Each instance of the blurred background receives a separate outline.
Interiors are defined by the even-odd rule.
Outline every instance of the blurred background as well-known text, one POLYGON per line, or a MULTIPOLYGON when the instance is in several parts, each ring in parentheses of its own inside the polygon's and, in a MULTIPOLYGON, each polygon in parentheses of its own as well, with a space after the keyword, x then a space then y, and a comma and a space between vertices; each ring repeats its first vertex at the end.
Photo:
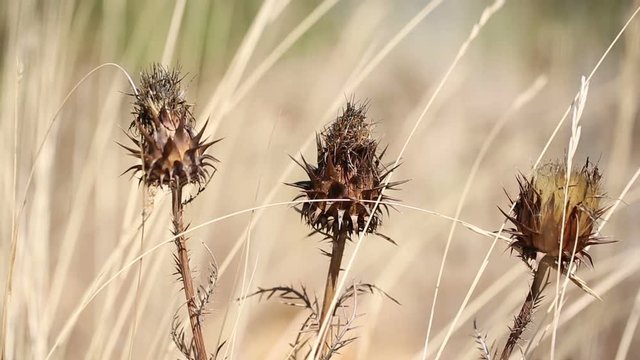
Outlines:
MULTIPOLYGON (((330 122, 350 97, 370 101, 369 116, 383 145, 388 143, 387 160, 394 161, 419 120, 393 180, 411 179, 391 196, 410 206, 459 218, 488 231, 498 230, 504 219, 497 208, 509 209, 507 194, 517 195, 516 174, 528 174, 580 87, 580 77, 589 75, 640 1, 510 0, 500 7, 491 1, 275 0, 256 1, 156 0, 63 1, 7 0, 0 3, 0 199, 0 269, 6 329, 4 346, 6 359, 174 359, 179 356, 169 337, 172 318, 184 300, 173 274, 170 239, 167 193, 148 193, 142 204, 143 188, 121 173, 135 162, 115 142, 128 142, 123 132, 132 120, 132 90, 123 71, 106 65, 82 79, 100 64, 117 63, 138 83, 140 72, 154 62, 180 67, 198 125, 210 118, 207 136, 225 138, 209 151, 221 161, 213 181, 185 211, 193 226, 254 206, 291 200, 298 193, 282 183, 302 180, 305 175, 287 155, 315 158, 314 135, 330 122), (493 10, 458 61, 453 61, 488 5, 493 10), (150 211, 142 241, 139 230, 142 208, 150 211), (142 248, 153 250, 136 262, 142 248)), ((205 226, 191 233, 190 249, 198 281, 205 281, 211 248, 221 271, 210 313, 205 322, 205 339, 212 352, 219 338, 228 339, 224 351, 232 359, 283 359, 306 313, 275 301, 235 300, 258 287, 301 284, 321 298, 328 262, 319 249, 330 249, 304 225, 291 206, 283 205, 242 213, 205 226)), ((341 353, 342 359, 420 359, 424 347, 438 275, 453 222, 425 212, 400 207, 385 218, 381 232, 396 240, 397 247, 373 235, 365 238, 347 280, 373 283, 401 302, 401 306, 376 295, 358 298, 358 339, 341 353)), ((479 358, 472 321, 499 350, 528 290, 530 275, 525 265, 508 251, 505 243, 458 226, 452 234, 429 335, 428 358, 459 359, 479 358), (486 255, 489 263, 470 293, 486 255), (453 323, 468 293, 469 301, 453 323)), ((640 312, 639 188, 634 183, 602 232, 620 242, 592 249, 595 268, 583 266, 578 273, 604 299, 601 303, 570 284, 558 327, 556 359, 596 359, 633 358, 640 349, 640 337, 635 330, 640 312)), ((613 205, 640 165, 637 126, 640 67, 640 19, 633 20, 591 79, 576 162, 596 161, 604 175, 608 203, 613 205)), ((546 314, 553 294, 549 291, 521 345, 528 359, 549 358, 552 313, 546 314)), ((562 124, 543 157, 549 160, 565 157, 570 133, 570 118, 562 124)), ((347 260, 355 247, 347 246, 347 260)))

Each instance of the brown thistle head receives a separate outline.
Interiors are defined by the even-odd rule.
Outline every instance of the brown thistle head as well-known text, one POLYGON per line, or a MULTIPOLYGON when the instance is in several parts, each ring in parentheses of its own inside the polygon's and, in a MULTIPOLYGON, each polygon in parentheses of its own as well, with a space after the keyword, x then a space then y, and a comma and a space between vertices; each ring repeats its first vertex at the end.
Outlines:
POLYGON ((142 72, 139 90, 135 95, 134 112, 135 117, 130 126, 130 131, 127 135, 135 145, 135 149, 122 145, 133 156, 142 162, 131 167, 125 173, 131 171, 135 174, 140 173, 144 175, 141 179, 147 186, 160 186, 181 187, 189 183, 204 186, 216 168, 211 163, 217 161, 213 156, 205 153, 208 148, 219 140, 208 142, 202 139, 206 123, 199 132, 195 132, 195 120, 190 110, 192 105, 186 102, 181 84, 182 78, 178 70, 169 70, 158 64, 153 64, 148 71, 142 72))
MULTIPOLYGON (((362 232, 375 233, 377 228, 381 223, 382 209, 388 210, 386 204, 380 204, 374 212, 374 203, 385 189, 392 189, 403 182, 384 184, 385 179, 391 171, 380 162, 386 149, 378 151, 378 141, 372 137, 372 125, 366 118, 367 106, 348 102, 341 115, 321 133, 317 137, 317 166, 311 165, 302 157, 302 163, 298 163, 306 172, 310 179, 290 184, 302 190, 295 200, 304 198, 313 201, 303 203, 300 211, 304 220, 316 230, 327 235, 345 232, 349 235, 362 232), (365 225, 370 218, 370 226, 365 230, 365 225)), ((383 195, 381 200, 389 200, 387 196, 383 195)))
POLYGON ((561 259, 563 267, 567 265, 575 248, 575 260, 580 263, 585 261, 592 265, 592 260, 587 251, 587 246, 605 243, 597 234, 597 224, 606 209, 600 204, 603 196, 600 173, 597 166, 587 160, 583 168, 575 168, 571 171, 565 202, 566 164, 562 161, 549 163, 537 169, 529 180, 522 175, 517 178, 520 191, 513 210, 513 216, 505 215, 516 227, 509 230, 514 241, 510 246, 520 253, 525 262, 535 259, 538 252, 561 259), (559 247, 561 235, 564 230, 563 244, 561 253, 559 247), (563 206, 566 202, 565 220, 563 225, 563 206))

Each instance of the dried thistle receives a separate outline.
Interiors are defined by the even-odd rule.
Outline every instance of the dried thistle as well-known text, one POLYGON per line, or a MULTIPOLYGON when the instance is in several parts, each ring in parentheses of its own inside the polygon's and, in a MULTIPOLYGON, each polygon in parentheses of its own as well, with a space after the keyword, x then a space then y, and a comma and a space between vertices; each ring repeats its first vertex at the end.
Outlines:
POLYGON ((219 140, 208 142, 202 139, 206 124, 199 132, 195 131, 195 120, 190 111, 191 105, 186 102, 181 84, 182 78, 177 70, 169 70, 158 64, 153 64, 148 71, 142 73, 139 91, 135 93, 134 112, 135 118, 132 122, 127 135, 134 144, 135 148, 120 145, 141 162, 132 166, 125 173, 131 171, 135 174, 141 174, 140 181, 148 188, 169 188, 172 194, 172 222, 177 252, 174 256, 177 277, 181 283, 185 296, 192 335, 191 339, 187 339, 182 325, 175 319, 170 330, 175 344, 187 359, 204 360, 208 358, 202 333, 202 317, 205 312, 205 305, 210 301, 217 277, 217 267, 212 265, 207 286, 195 288, 189 263, 189 256, 186 243, 188 239, 183 234, 187 227, 183 218, 183 189, 186 185, 193 184, 198 186, 198 194, 202 191, 216 170, 212 163, 218 161, 212 156, 205 153, 208 148, 219 140))
MULTIPOLYGON (((336 234, 345 232, 349 235, 362 232, 375 233, 377 228, 381 223, 382 209, 387 209, 387 204, 381 204, 373 212, 374 204, 370 202, 376 201, 385 189, 393 189, 403 181, 384 184, 384 180, 393 169, 389 169, 383 165, 381 160, 386 150, 378 151, 379 142, 372 138, 372 125, 366 118, 367 106, 348 102, 342 113, 327 129, 317 136, 317 165, 313 166, 302 157, 302 163, 298 163, 306 172, 309 179, 290 184, 303 190, 296 200, 305 198, 315 202, 304 202, 300 211, 303 218, 311 227, 325 234, 336 234), (371 216, 369 227, 365 230, 365 225, 371 216)), ((386 195, 382 195, 382 200, 390 200, 386 195)))
POLYGON ((599 169, 587 159, 583 168, 575 168, 570 171, 567 187, 567 167, 564 161, 550 162, 536 170, 530 179, 520 175, 517 179, 519 186, 519 195, 513 206, 513 213, 509 215, 503 212, 516 227, 508 230, 513 240, 510 246, 535 273, 529 292, 513 325, 510 329, 510 334, 500 358, 504 360, 508 359, 527 326, 532 320, 532 315, 542 298, 542 293, 546 285, 550 269, 555 268, 569 276, 571 280, 587 292, 594 293, 574 277, 571 261, 577 265, 586 262, 593 265, 591 256, 587 252, 589 246, 606 243, 597 233, 597 224, 606 209, 601 203, 603 193, 599 169), (535 268, 532 265, 540 253, 544 255, 535 268))
POLYGON ((131 133, 127 134, 136 147, 132 148, 122 145, 133 156, 142 160, 140 164, 133 165, 125 172, 142 173, 141 181, 150 186, 182 187, 187 184, 196 184, 202 188, 216 169, 212 163, 218 161, 212 156, 205 153, 208 148, 220 140, 207 142, 202 139, 206 123, 199 132, 195 132, 195 120, 190 110, 192 106, 186 102, 181 85, 182 78, 177 70, 169 70, 158 64, 153 64, 148 72, 142 72, 139 93, 135 95, 134 112, 135 117, 130 126, 131 133))
POLYGON ((587 160, 581 169, 573 169, 570 175, 565 202, 566 166, 563 162, 552 162, 541 167, 528 179, 523 176, 518 177, 520 192, 515 204, 512 216, 504 214, 516 227, 508 230, 515 241, 510 246, 522 255, 522 259, 529 263, 536 258, 538 253, 546 254, 561 260, 559 262, 564 269, 575 250, 575 260, 580 263, 585 262, 592 264, 592 259, 587 250, 588 246, 606 243, 596 232, 596 224, 606 210, 601 204, 601 200, 604 196, 599 168, 587 160), (562 230, 564 231, 561 254, 559 247, 562 230), (565 220, 563 225, 563 206, 566 202, 565 220))
MULTIPOLYGON (((386 149, 379 151, 379 143, 372 135, 373 126, 366 118, 367 105, 348 102, 345 108, 333 123, 317 136, 317 165, 311 165, 302 157, 302 163, 296 161, 306 172, 308 179, 289 184, 302 190, 295 200, 307 199, 298 210, 305 222, 317 232, 324 234, 332 243, 332 251, 329 255, 330 261, 319 324, 327 321, 330 305, 335 295, 340 268, 346 242, 353 234, 370 233, 381 235, 376 231, 381 223, 383 209, 388 211, 387 205, 383 203, 375 206, 376 200, 390 200, 382 191, 389 189, 394 189, 403 182, 385 182, 386 177, 394 170, 385 166, 381 161, 386 149)), ((323 340, 326 334, 318 334, 323 340)), ((392 242, 387 236, 381 236, 392 242)))

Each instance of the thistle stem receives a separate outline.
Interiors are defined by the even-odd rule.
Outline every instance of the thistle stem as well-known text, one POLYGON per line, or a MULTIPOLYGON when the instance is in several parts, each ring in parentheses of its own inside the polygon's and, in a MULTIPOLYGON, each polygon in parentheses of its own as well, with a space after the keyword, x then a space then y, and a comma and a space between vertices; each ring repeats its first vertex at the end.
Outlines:
POLYGON ((515 346, 520 339, 522 334, 532 319, 533 311, 542 291, 546 285, 550 264, 546 256, 538 265, 536 272, 528 294, 517 317, 514 319, 514 323, 511 329, 509 337, 500 357, 501 360, 508 360, 515 346))
MULTIPOLYGON (((186 245, 187 238, 182 234, 175 239, 178 254, 177 259, 184 292, 187 303, 187 307, 196 351, 196 360, 207 360, 207 356, 199 317, 197 313, 193 281, 190 268, 188 251, 186 245)), ((177 234, 184 232, 185 228, 183 217, 182 186, 178 185, 172 188, 172 213, 173 217, 174 233, 177 234)))
MULTIPOLYGON (((340 231, 336 234, 334 234, 332 242, 332 250, 330 263, 325 288, 324 297, 320 319, 319 326, 322 327, 322 325, 326 320, 329 315, 329 309, 332 301, 335 295, 338 277, 339 277, 340 268, 348 235, 346 231, 340 231)), ((324 340, 325 334, 318 334, 321 338, 321 344, 324 340)))

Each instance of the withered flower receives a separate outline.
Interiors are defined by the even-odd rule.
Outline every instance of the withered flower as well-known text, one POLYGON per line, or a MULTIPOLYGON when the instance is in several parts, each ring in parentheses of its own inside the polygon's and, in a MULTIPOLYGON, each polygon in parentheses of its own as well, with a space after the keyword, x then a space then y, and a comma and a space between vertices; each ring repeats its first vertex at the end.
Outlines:
MULTIPOLYGON (((289 184, 303 190, 296 199, 307 199, 299 210, 304 220, 316 231, 331 239, 332 247, 331 253, 326 253, 330 258, 329 268, 318 326, 329 321, 336 312, 328 313, 334 297, 339 298, 336 289, 346 242, 353 234, 370 233, 381 235, 376 231, 381 222, 383 209, 388 211, 388 206, 384 204, 374 205, 378 199, 390 200, 382 191, 392 189, 403 182, 384 182, 394 168, 387 168, 381 161, 385 151, 378 151, 378 141, 372 137, 372 124, 367 121, 366 114, 367 106, 348 102, 341 115, 317 137, 317 165, 311 165, 302 157, 302 163, 297 162, 306 172, 310 179, 289 184)), ((325 346, 324 354, 332 354, 330 347, 325 346)), ((321 344, 327 334, 318 334, 321 344)), ((392 242, 387 236, 380 236, 392 242)))
POLYGON ((164 185, 181 187, 189 183, 203 186, 215 170, 212 162, 218 161, 212 156, 205 153, 209 147, 220 140, 205 142, 202 138, 206 124, 196 134, 195 127, 195 120, 190 110, 192 106, 186 102, 181 85, 182 78, 177 70, 169 70, 158 64, 153 64, 148 72, 142 72, 139 92, 135 95, 134 112, 135 117, 130 126, 131 134, 127 134, 137 147, 132 148, 121 145, 135 157, 143 161, 131 167, 125 172, 144 173, 144 180, 148 186, 160 186, 164 185), (141 139, 137 139, 137 135, 141 135, 141 139))
MULTIPOLYGON (((315 201, 303 203, 300 213, 304 220, 316 230, 325 234, 336 234, 344 231, 349 235, 362 232, 375 233, 377 228, 381 223, 382 209, 389 210, 386 204, 380 204, 373 212, 374 204, 384 189, 393 189, 403 182, 393 182, 385 185, 384 180, 393 169, 386 168, 380 161, 386 149, 378 151, 378 141, 372 138, 372 124, 366 120, 366 105, 357 105, 349 101, 340 116, 317 137, 317 166, 311 165, 302 157, 302 164, 298 163, 307 173, 309 180, 300 181, 289 185, 301 188, 302 192, 295 200, 305 198, 315 201), (369 227, 365 229, 366 224, 371 216, 369 227)), ((390 200, 384 194, 381 200, 390 200)))
POLYGON ((141 162, 132 166, 125 173, 131 171, 135 174, 142 173, 140 181, 150 187, 167 187, 172 193, 172 230, 177 252, 174 256, 176 274, 181 284, 185 296, 192 338, 186 338, 184 328, 177 316, 171 327, 171 332, 175 345, 188 360, 209 360, 202 331, 202 319, 206 311, 205 307, 211 299, 217 276, 217 267, 212 263, 208 286, 195 287, 189 261, 188 240, 184 233, 188 225, 184 219, 183 206, 194 198, 184 201, 183 196, 183 188, 190 183, 198 186, 198 194, 203 190, 215 169, 212 162, 217 161, 213 156, 205 153, 208 148, 218 141, 205 142, 202 138, 206 124, 199 132, 195 131, 195 121, 180 85, 182 80, 178 71, 165 69, 162 65, 155 64, 147 71, 142 73, 140 86, 135 95, 134 112, 135 117, 130 126, 130 131, 127 135, 134 144, 135 148, 120 145, 141 162))
MULTIPOLYGON (((554 267, 563 273, 569 271, 572 259, 576 266, 584 262, 593 263, 587 251, 588 246, 605 243, 597 234, 597 225, 605 210, 600 203, 603 195, 600 170, 587 159, 583 168, 572 168, 567 182, 567 165, 565 161, 550 162, 536 169, 531 177, 518 176, 519 194, 515 202, 510 199, 514 209, 511 215, 502 212, 516 227, 508 230, 513 240, 510 245, 533 270, 533 280, 519 313, 515 318, 507 341, 499 359, 509 359, 528 324, 532 321, 533 313, 542 300, 542 294, 548 282, 548 272, 554 267), (538 254, 544 254, 543 258, 538 260, 538 254), (534 269, 533 260, 537 260, 534 269)), ((596 296, 585 284, 570 273, 571 280, 582 289, 596 296)))
POLYGON ((536 257, 538 252, 561 259, 560 263, 564 269, 575 248, 575 258, 577 262, 587 262, 592 265, 592 260, 587 251, 587 246, 605 243, 596 233, 596 225, 606 209, 600 204, 604 194, 601 185, 601 175, 597 166, 587 160, 583 168, 575 168, 571 171, 565 202, 566 164, 562 161, 549 163, 541 167, 528 179, 522 175, 518 177, 520 191, 513 210, 513 216, 506 215, 516 228, 509 230, 514 240, 511 247, 520 253, 523 259, 528 262, 536 257), (565 220, 563 225, 563 206, 566 202, 565 220), (560 254, 559 248, 562 231, 562 250, 560 254))

